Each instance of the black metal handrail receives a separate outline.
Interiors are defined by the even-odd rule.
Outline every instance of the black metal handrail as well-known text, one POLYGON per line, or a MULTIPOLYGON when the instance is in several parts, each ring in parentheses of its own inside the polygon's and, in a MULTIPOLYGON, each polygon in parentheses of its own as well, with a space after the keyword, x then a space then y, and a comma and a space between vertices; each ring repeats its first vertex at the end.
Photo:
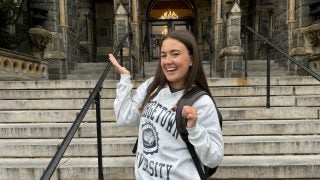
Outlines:
MULTIPOLYGON (((99 180, 103 180, 102 163, 102 156, 101 133, 101 120, 100 97, 100 92, 102 88, 103 83, 112 65, 109 61, 107 66, 89 96, 84 105, 80 111, 64 139, 63 140, 58 149, 54 155, 46 169, 41 178, 41 180, 49 180, 54 172, 63 155, 68 147, 74 135, 78 129, 80 125, 91 105, 94 101, 96 105, 97 130, 97 144, 98 152, 99 180)), ((117 55, 122 48, 124 43, 131 33, 132 32, 128 32, 122 39, 117 47, 112 54, 117 55)))
MULTIPOLYGON (((313 71, 309 68, 305 66, 299 62, 294 58, 287 54, 286 52, 279 48, 268 40, 268 39, 262 36, 262 35, 255 31, 250 27, 245 25, 244 27, 249 31, 265 42, 268 45, 267 50, 267 98, 266 107, 269 108, 270 108, 270 60, 268 54, 269 48, 271 47, 280 53, 292 62, 301 68, 307 73, 317 80, 320 81, 320 75, 313 71)), ((245 34, 246 38, 245 37, 246 49, 245 70, 246 71, 247 71, 247 55, 248 45, 247 46, 248 41, 247 34, 245 34)), ((246 73, 245 71, 245 77, 247 74, 247 72, 246 73)))

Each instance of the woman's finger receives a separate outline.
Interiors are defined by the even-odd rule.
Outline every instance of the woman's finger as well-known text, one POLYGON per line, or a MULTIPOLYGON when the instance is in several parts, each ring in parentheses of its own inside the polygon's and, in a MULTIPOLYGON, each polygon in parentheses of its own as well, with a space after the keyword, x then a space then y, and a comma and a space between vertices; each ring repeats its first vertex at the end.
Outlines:
POLYGON ((109 54, 109 59, 111 63, 115 66, 120 66, 120 65, 116 59, 113 55, 114 54, 109 54))
POLYGON ((109 59, 110 61, 113 65, 116 71, 120 74, 130 74, 130 73, 125 67, 121 66, 113 55, 114 54, 109 54, 109 59))

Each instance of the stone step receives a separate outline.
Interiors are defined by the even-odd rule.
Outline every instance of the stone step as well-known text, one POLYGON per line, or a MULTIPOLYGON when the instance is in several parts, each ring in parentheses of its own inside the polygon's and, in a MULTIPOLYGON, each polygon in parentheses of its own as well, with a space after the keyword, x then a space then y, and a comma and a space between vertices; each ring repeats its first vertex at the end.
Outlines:
MULTIPOLYGON (((34 123, 55 122, 73 122, 76 118, 80 110, 25 110, 13 111, 7 110, 9 111, 0 111, 0 123, 19 123, 23 122, 30 123, 28 122, 34 123)), ((111 109, 107 110, 101 110, 101 115, 102 121, 115 121, 114 111, 111 109)), ((83 122, 87 122, 96 121, 96 110, 88 110, 87 114, 86 115, 83 120, 83 122)))
MULTIPOLYGON (((87 100, 88 99, 52 99, 50 100, 0 100, 0 109, 3 110, 42 110, 40 109, 48 110, 52 109, 55 110, 59 110, 59 109, 63 110, 72 109, 70 110, 78 109, 80 110, 84 105, 87 100)), ((101 99, 101 109, 113 109, 113 107, 114 99, 101 99)), ((95 109, 95 104, 92 104, 90 109, 95 109)))
MULTIPOLYGON (((98 80, 107 66, 107 62, 102 62, 104 63, 77 63, 77 66, 68 74, 66 79, 71 80, 98 80)), ((115 75, 114 68, 111 68, 107 76, 107 79, 115 79, 115 75)))
POLYGON ((105 70, 106 66, 97 66, 93 67, 89 66, 87 67, 77 67, 68 75, 72 74, 70 75, 75 74, 90 73, 96 74, 94 73, 99 73, 99 74, 103 72, 105 70))
MULTIPOLYGON (((51 80, 49 81, 45 80, 38 81, 0 81, 1 89, 13 90, 14 89, 30 89, 34 90, 41 89, 39 90, 58 89, 91 89, 95 87, 97 80, 51 80)), ((211 87, 231 87, 238 86, 242 87, 251 86, 261 86, 259 85, 266 86, 266 77, 250 77, 246 79, 244 78, 208 78, 208 85, 211 87)), ((312 77, 308 76, 287 76, 285 77, 272 77, 270 80, 270 84, 273 86, 281 86, 296 85, 296 86, 300 85, 305 86, 312 85, 319 86, 319 82, 312 77)), ((103 88, 115 88, 118 82, 117 80, 105 80, 103 84, 103 88)), ((133 87, 136 87, 141 84, 144 80, 143 79, 139 80, 133 80, 133 87)))
MULTIPOLYGON (((47 157, 49 158, 53 156, 57 150, 58 146, 62 141, 62 139, 54 139, 0 139, 0 145, 1 149, 0 154, 1 157, 13 157, 11 158, 20 157, 31 157, 37 158, 40 157, 47 157)), ((102 138, 103 156, 133 156, 132 149, 134 145, 136 138, 134 137, 120 138, 102 138)), ((97 157, 97 138, 73 138, 66 151, 64 154, 64 157, 97 157)))
MULTIPOLYGON (((265 59, 248 59, 247 61, 248 65, 259 65, 263 64, 263 65, 267 64, 267 60, 265 59)), ((271 62, 269 63, 273 65, 274 64, 279 64, 274 60, 270 59, 269 61, 271 62)))
MULTIPOLYGON (((246 120, 269 119, 315 119, 319 118, 319 108, 305 107, 285 107, 257 108, 251 107, 253 108, 220 108, 224 120, 237 120, 241 119, 246 120)), ((25 110, 13 111, 7 110, 9 111, 0 111, 0 123, 6 123, 29 122, 34 122, 32 123, 41 122, 73 122, 80 111, 78 110, 25 110)), ((111 109, 106 110, 104 108, 101 112, 102 121, 115 121, 114 111, 111 109)), ((96 117, 95 110, 89 110, 87 115, 85 116, 84 121, 85 122, 95 121, 96 117)))
MULTIPOLYGON (((71 89, 63 89, 55 88, 53 89, 46 89, 42 90, 38 89, 0 89, 0 99, 17 99, 21 100, 30 99, 84 99, 88 98, 92 90, 91 88, 71 89)), ((266 96, 266 86, 244 86, 242 87, 210 87, 211 92, 214 97, 237 96, 266 96)), ((272 95, 320 95, 320 85, 312 85, 308 86, 271 86, 270 93, 272 95)), ((115 98, 115 89, 105 89, 105 88, 100 91, 101 98, 105 99, 108 98, 115 98)))
MULTIPOLYGON (((11 180, 15 179, 24 180, 31 180, 40 179, 45 169, 48 165, 51 159, 52 158, 2 158, 0 164, 1 180, 11 180)), ((87 180, 94 180, 98 179, 98 171, 97 158, 62 158, 57 168, 50 179, 51 180, 80 180, 78 179, 87 180)), ((131 155, 130 157, 117 157, 103 158, 103 170, 105 179, 134 179, 134 169, 133 167, 134 159, 131 155)))
MULTIPOLYGON (((46 100, 39 99, 41 100, 0 100, 0 110, 31 110, 35 109, 40 110, 42 109, 47 110, 51 110, 49 109, 55 110, 62 109, 60 110, 73 109, 81 109, 84 105, 87 100, 85 99, 54 99, 46 100)), ((266 101, 266 97, 260 96, 257 97, 249 96, 247 97, 215 97, 215 101, 218 107, 265 107, 266 101)), ((319 106, 319 102, 320 97, 314 96, 307 97, 285 96, 270 96, 270 103, 274 106, 319 106)), ((101 99, 101 109, 113 109, 113 105, 114 99, 101 99)), ((95 104, 92 104, 91 109, 95 109, 95 104)))
MULTIPOLYGON (((0 99, 17 99, 21 100, 32 99, 40 99, 44 100, 57 99, 87 99, 92 91, 94 89, 86 89, 81 89, 48 89, 42 90, 38 89, 34 90, 30 89, 30 90, 19 89, 11 90, 0 90, 0 99)), ((115 89, 102 89, 100 92, 100 96, 105 99, 108 98, 115 98, 115 89)))
POLYGON ((107 60, 106 62, 98 63, 77 63, 76 68, 75 66, 74 71, 79 70, 94 69, 100 70, 104 70, 107 66, 108 65, 107 60))
MULTIPOLYGON (((320 177, 319 171, 320 167, 320 155, 282 155, 278 156, 274 155, 268 156, 225 156, 215 175, 209 179, 259 179, 263 178, 270 179, 319 179, 320 177)), ((41 179, 40 178, 51 159, 47 158, 5 158, 0 161, 0 171, 5 179, 3 180, 22 179, 22 180, 41 179)), ((50 180, 66 179, 71 180, 81 179, 94 180, 98 179, 98 165, 97 158, 73 158, 62 158, 59 165, 50 180)), ((134 157, 105 157, 103 160, 103 167, 104 179, 135 179, 134 174, 134 157)))
MULTIPOLYGON (((265 77, 250 77, 246 78, 207 78, 209 86, 217 86, 221 87, 230 86, 241 86, 239 87, 246 86, 257 86, 261 85, 265 86, 267 83, 267 81, 265 77)), ((308 76, 286 76, 284 77, 271 77, 270 80, 270 85, 275 86, 297 85, 301 85, 305 86, 310 85, 315 85, 319 86, 319 81, 318 81, 312 77, 308 76)))
POLYGON ((298 135, 306 135, 319 134, 320 124, 320 119, 304 119, 302 120, 248 120, 228 121, 224 121, 222 131, 224 136, 241 135, 298 135))
MULTIPOLYGON (((0 109, 3 110, 42 110, 40 109, 47 110, 65 110, 69 109, 74 110, 78 109, 80 110, 84 105, 87 99, 46 99, 34 100, 0 100, 0 109)), ((222 108, 223 107, 233 108, 240 107, 266 107, 266 97, 262 96, 248 96, 246 97, 215 97, 214 99, 218 107, 222 108)), ((319 95, 307 96, 309 97, 301 96, 270 96, 270 104, 275 107, 286 106, 320 106, 320 99, 319 95)), ((101 99, 101 109, 113 109, 114 99, 101 99)), ((91 109, 95 109, 95 104, 92 104, 91 109)))
MULTIPOLYGON (((17 89, 23 89, 23 90, 27 89, 36 90, 61 89, 66 89, 64 90, 73 89, 92 89, 96 86, 97 80, 51 80, 49 81, 0 81, 0 82, 2 89, 10 89, 8 90, 17 89)), ((104 89, 105 88, 115 88, 118 82, 114 80, 105 80, 103 84, 104 89)))
MULTIPOLYGON (((285 70, 280 70, 274 71, 276 70, 271 70, 270 75, 272 77, 281 77, 290 76, 290 72, 289 72, 285 70)), ((250 77, 265 77, 266 79, 267 75, 266 71, 254 71, 250 70, 252 71, 249 70, 247 73, 247 76, 250 77)))
POLYGON ((100 62, 96 63, 92 62, 86 63, 77 63, 76 68, 80 68, 95 67, 106 67, 107 65, 107 61, 105 62, 100 62))
MULTIPOLYGON (((31 138, 64 138, 71 127, 73 123, 4 123, 0 125, 0 137, 3 138, 13 139, 14 138, 24 139, 31 138)), ((138 132, 138 125, 118 125, 113 122, 102 122, 101 126, 102 132, 102 137, 133 137, 137 136, 138 132)), ((79 130, 75 133, 74 137, 79 138, 84 137, 82 138, 97 137, 96 130, 96 122, 85 122, 80 124, 79 130)))
MULTIPOLYGON (((318 134, 320 127, 320 119, 306 119, 301 120, 253 120, 223 121, 223 136, 232 136, 239 135, 243 136, 254 135, 307 135, 318 134)), ((0 137, 10 139, 16 138, 20 139, 37 138, 64 138, 72 125, 72 123, 4 123, 0 125, 0 137)), ((138 125, 118 125, 113 122, 103 122, 101 125, 102 133, 102 137, 135 137, 138 133, 138 125)), ((80 125, 79 129, 74 136, 76 138, 87 138, 96 137, 96 122, 85 122, 80 125)))
MULTIPOLYGON (((244 86, 246 87, 212 87, 210 88, 211 92, 214 97, 221 96, 221 97, 228 96, 266 96, 266 86, 248 86, 250 87, 244 86)), ((309 86, 271 86, 270 89, 270 94, 273 95, 320 95, 320 85, 316 86, 317 85, 311 85, 309 86)))
POLYGON ((280 107, 260 108, 256 108, 252 107, 254 108, 249 108, 245 109, 241 108, 220 108, 224 120, 232 120, 236 121, 240 119, 247 120, 254 120, 263 119, 261 120, 270 119, 276 120, 279 119, 318 119, 319 117, 319 113, 318 115, 319 108, 303 107, 280 107))
MULTIPOLYGON (((320 148, 318 148, 320 144, 320 136, 316 135, 302 136, 298 135, 296 136, 291 135, 287 136, 224 136, 224 152, 225 156, 232 155, 270 155, 293 154, 315 154, 320 153, 320 148)), ((0 154, 1 157, 35 157, 33 158, 42 157, 52 157, 56 151, 59 145, 62 141, 62 139, 0 139, 0 145, 1 149, 0 154)), ((132 149, 136 140, 136 137, 123 137, 119 138, 102 138, 102 152, 103 156, 132 156, 132 149)), ((74 138, 71 142, 63 156, 66 157, 95 157, 97 154, 97 138, 74 138)))
POLYGON ((320 177, 319 171, 320 167, 320 155, 281 155, 277 156, 225 156, 214 177, 218 179, 220 178, 225 179, 290 179, 319 179, 320 177))
MULTIPOLYGON (((248 121, 244 120, 232 121, 223 121, 223 132, 224 136, 231 135, 284 135, 313 134, 317 134, 320 126, 320 122, 318 119, 310 120, 260 120, 254 121, 252 120, 248 121)), ((5 124, 0 124, 0 136, 3 138, 64 138, 72 124, 70 123, 7 123, 5 124)), ((128 137, 138 135, 138 127, 135 125, 117 125, 112 122, 102 123, 102 137, 119 137, 123 136, 128 137)), ((85 122, 80 125, 80 129, 76 133, 74 137, 96 137, 96 125, 93 121, 92 123, 85 122)))
MULTIPOLYGON (((271 96, 270 98, 270 102, 271 106, 275 107, 286 106, 296 106, 315 107, 313 106, 319 107, 320 105, 320 99, 319 95, 316 95, 312 96, 271 96)), ((258 97, 251 96, 247 96, 249 97, 215 97, 215 101, 218 107, 265 107, 266 105, 266 97, 262 96, 256 96, 258 97)))
MULTIPOLYGON (((86 80, 97 80, 101 77, 102 73, 103 72, 99 73, 98 72, 93 73, 81 72, 82 73, 72 74, 67 75, 66 79, 71 80, 79 80, 77 79, 86 80)), ((106 78, 111 79, 115 79, 115 75, 113 74, 108 74, 106 78)))
MULTIPOLYGON (((267 70, 267 64, 249 64, 248 67, 248 72, 260 72, 258 71, 266 72, 267 70)), ((285 67, 279 67, 279 65, 277 64, 272 64, 270 67, 270 71, 273 72, 283 71, 287 71, 287 68, 285 67)))

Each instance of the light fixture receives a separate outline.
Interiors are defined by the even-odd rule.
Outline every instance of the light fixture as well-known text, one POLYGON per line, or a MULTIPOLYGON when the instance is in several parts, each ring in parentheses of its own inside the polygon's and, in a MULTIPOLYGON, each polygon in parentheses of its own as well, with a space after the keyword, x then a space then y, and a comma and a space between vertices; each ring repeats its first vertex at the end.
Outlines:
POLYGON ((179 18, 177 14, 173 11, 169 10, 166 11, 161 15, 159 19, 178 19, 179 18))
POLYGON ((162 31, 161 34, 163 36, 164 36, 168 33, 168 29, 167 26, 165 26, 162 31))

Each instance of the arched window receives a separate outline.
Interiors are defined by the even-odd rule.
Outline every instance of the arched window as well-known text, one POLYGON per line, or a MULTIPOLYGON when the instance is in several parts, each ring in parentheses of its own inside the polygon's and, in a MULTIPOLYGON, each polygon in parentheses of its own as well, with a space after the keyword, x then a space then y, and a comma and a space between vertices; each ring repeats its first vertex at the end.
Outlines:
POLYGON ((149 20, 153 20, 170 19, 192 19, 194 16, 193 11, 194 13, 193 8, 190 2, 186 0, 155 0, 150 4, 148 14, 149 20))

